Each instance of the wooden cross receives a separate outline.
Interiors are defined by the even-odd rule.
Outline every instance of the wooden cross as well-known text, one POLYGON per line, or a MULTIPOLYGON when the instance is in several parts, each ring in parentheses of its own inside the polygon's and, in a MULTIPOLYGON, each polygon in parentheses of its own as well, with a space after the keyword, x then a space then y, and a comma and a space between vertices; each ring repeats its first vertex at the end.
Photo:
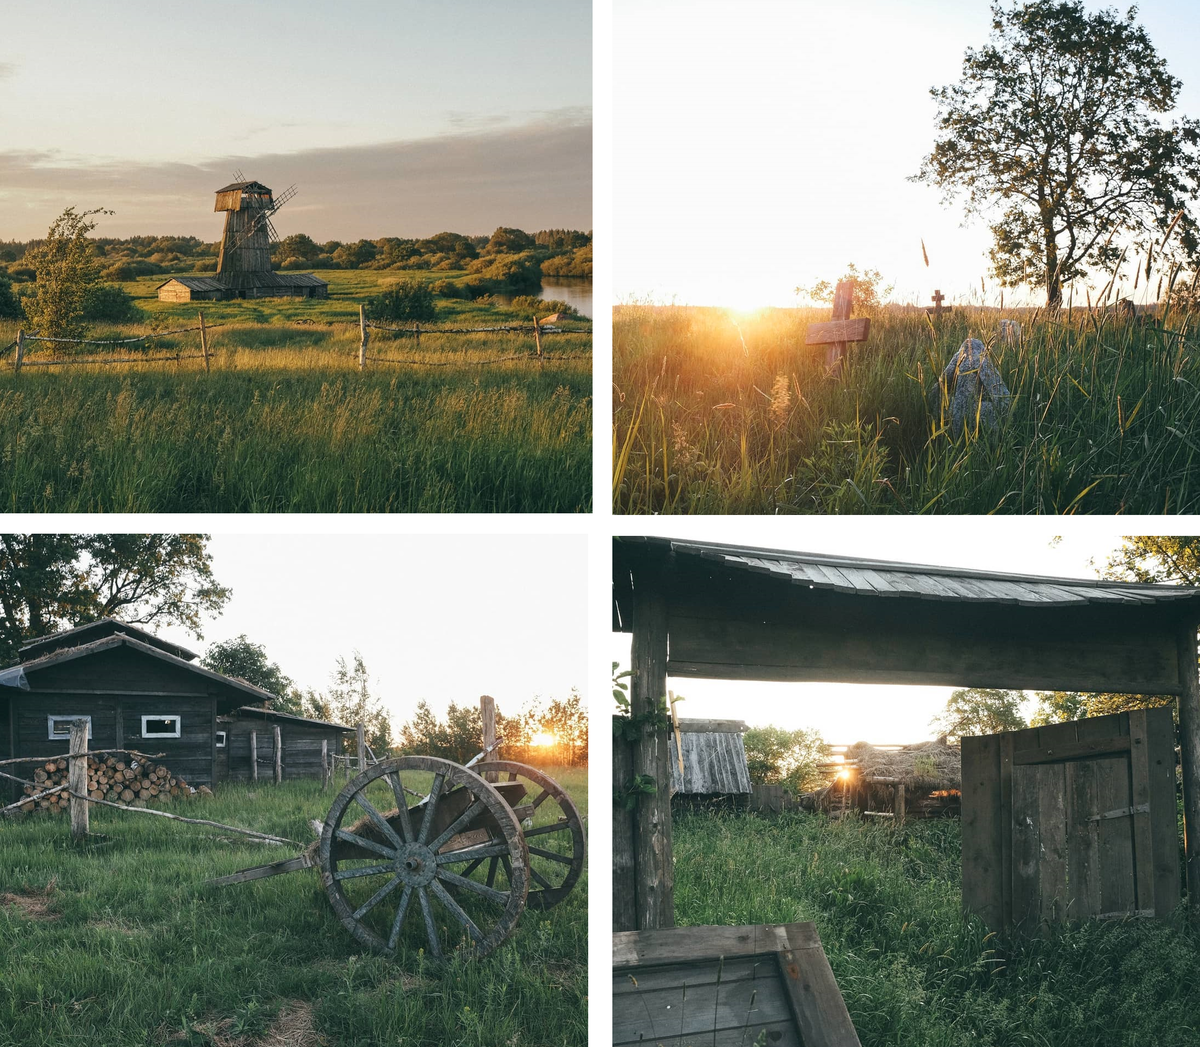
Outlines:
POLYGON ((951 312, 953 307, 951 306, 942 306, 945 297, 939 289, 935 289, 934 295, 930 299, 936 304, 932 307, 926 307, 926 312, 934 315, 935 320, 940 320, 943 314, 951 312))
POLYGON ((832 322, 811 324, 807 328, 806 345, 827 345, 826 365, 834 376, 840 373, 843 358, 848 350, 848 343, 867 340, 870 322, 869 318, 851 318, 854 280, 842 280, 837 285, 833 301, 832 322))

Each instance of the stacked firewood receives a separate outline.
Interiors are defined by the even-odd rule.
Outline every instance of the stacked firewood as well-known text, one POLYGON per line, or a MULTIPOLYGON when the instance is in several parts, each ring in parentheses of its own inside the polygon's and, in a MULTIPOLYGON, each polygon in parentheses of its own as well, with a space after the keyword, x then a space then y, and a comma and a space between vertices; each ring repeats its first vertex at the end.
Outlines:
MULTIPOLYGON (((87 791, 90 799, 107 800, 137 807, 164 804, 176 798, 191 796, 197 791, 183 779, 173 775, 167 767, 147 759, 88 756, 87 761, 87 791)), ((68 784, 68 759, 62 758, 41 764, 33 773, 34 786, 25 785, 24 795, 31 796, 56 786, 68 784)), ((26 812, 42 809, 52 812, 66 811, 69 803, 68 791, 64 790, 22 804, 21 810, 26 812)))

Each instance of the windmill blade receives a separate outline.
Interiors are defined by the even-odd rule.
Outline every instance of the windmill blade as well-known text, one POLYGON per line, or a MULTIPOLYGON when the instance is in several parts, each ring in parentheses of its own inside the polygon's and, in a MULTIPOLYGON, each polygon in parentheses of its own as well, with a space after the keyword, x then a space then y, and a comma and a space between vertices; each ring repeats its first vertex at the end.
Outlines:
POLYGON ((267 209, 267 213, 273 213, 279 210, 285 204, 295 197, 297 193, 297 186, 294 184, 285 189, 280 195, 273 197, 272 203, 267 209))
POLYGON ((234 170, 234 182, 242 182, 246 181, 245 177, 240 168, 234 170))
POLYGON ((267 213, 263 215, 267 228, 269 237, 272 242, 277 243, 281 240, 267 213))
POLYGON ((264 223, 271 229, 267 209, 259 212, 236 239, 226 249, 231 253, 236 250, 249 240, 252 235, 262 227, 264 223))

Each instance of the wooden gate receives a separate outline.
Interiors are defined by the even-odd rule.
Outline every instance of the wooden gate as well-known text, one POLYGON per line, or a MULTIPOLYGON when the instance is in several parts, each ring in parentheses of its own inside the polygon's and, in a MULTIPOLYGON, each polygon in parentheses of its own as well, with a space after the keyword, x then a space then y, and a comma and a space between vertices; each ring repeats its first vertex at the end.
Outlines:
POLYGON ((1175 735, 1170 707, 1108 715, 1008 733, 962 739, 962 903, 995 930, 1085 918, 1164 917, 1180 902, 1179 845, 1176 804, 1175 735))

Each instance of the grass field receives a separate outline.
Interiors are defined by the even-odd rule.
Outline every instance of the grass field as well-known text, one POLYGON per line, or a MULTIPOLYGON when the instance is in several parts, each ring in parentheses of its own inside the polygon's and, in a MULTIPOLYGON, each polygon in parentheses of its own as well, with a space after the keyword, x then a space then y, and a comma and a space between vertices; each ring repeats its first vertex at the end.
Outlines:
MULTIPOLYGON (((0 1047, 104 1047, 175 1044, 191 1047, 345 1047, 381 1044, 578 1047, 587 1038, 587 874, 561 904, 544 912, 525 910, 510 940, 482 960, 456 959, 440 970, 431 965, 406 935, 397 961, 365 952, 336 918, 314 869, 227 887, 204 886, 203 879, 291 856, 297 849, 257 845, 219 831, 93 807, 92 832, 105 837, 88 846, 72 845, 63 817, 0 822, 0 1047)), ((173 810, 305 841, 313 839, 306 819, 323 819, 334 794, 299 781, 282 785, 222 786, 216 798, 173 810)), ((586 769, 548 769, 567 788, 586 819, 586 769)))
MULTIPOLYGON (((591 334, 547 337, 545 360, 535 360, 531 336, 516 334, 395 336, 373 331, 368 352, 408 363, 370 362, 365 372, 358 371, 358 303, 394 273, 329 272, 331 299, 314 301, 203 302, 206 324, 226 324, 211 332, 212 374, 198 360, 0 370, 0 508, 23 512, 586 512, 591 508, 591 334)), ((153 296, 154 276, 127 285, 149 316, 146 326, 94 329, 92 338, 127 337, 195 323, 199 304, 160 303, 153 296)), ((477 326, 528 320, 495 304, 438 299, 439 323, 477 326)), ((100 350, 116 358, 199 353, 198 333, 156 338, 137 350, 100 350)), ((15 338, 16 323, 0 323, 0 347, 15 338)), ((38 348, 29 361, 52 354, 38 348)))
POLYGON ((679 925, 778 923, 814 920, 864 1047, 1191 1047, 1200 1042, 1200 1019, 1194 991, 1200 983, 1200 932, 1156 922, 1097 922, 1055 930, 1038 939, 1004 945, 975 919, 964 919, 960 907, 961 836, 958 820, 911 822, 902 829, 850 819, 840 823, 808 814, 786 814, 772 820, 749 814, 683 814, 674 821, 675 913, 679 925))
POLYGON ((1037 313, 958 308, 936 328, 921 312, 886 308, 873 316, 869 341, 852 346, 842 381, 825 377, 822 348, 804 346, 806 324, 828 319, 828 309, 766 310, 746 316, 724 310, 629 305, 614 314, 613 507, 621 513, 1192 513, 1200 511, 1200 361, 1192 315, 1173 310, 1161 325, 1093 316, 1080 309, 1052 318, 1037 313), (998 431, 953 439, 938 376, 967 336, 992 340, 1000 315, 1017 317, 1024 325, 1021 345, 995 349, 997 364, 1014 400, 998 431))

